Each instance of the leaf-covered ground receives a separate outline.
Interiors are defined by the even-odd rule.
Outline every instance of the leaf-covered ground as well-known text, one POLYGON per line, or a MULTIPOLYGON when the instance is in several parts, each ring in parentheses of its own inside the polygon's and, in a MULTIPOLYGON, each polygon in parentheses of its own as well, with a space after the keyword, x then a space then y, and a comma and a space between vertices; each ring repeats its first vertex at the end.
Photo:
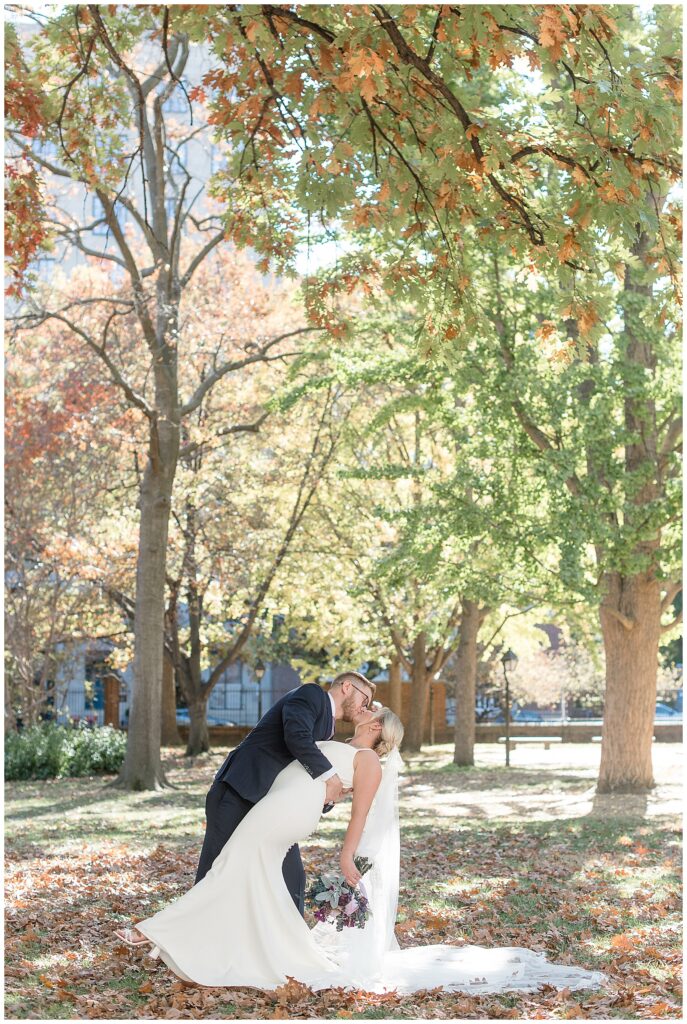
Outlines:
MULTIPOLYGON (((166 751, 168 776, 177 788, 160 793, 124 794, 94 779, 9 784, 6 788, 6 1018, 194 1019, 393 1018, 478 1019, 681 1018, 680 747, 656 743, 654 753, 657 788, 649 797, 594 797, 593 787, 599 756, 598 745, 571 744, 550 750, 517 748, 509 771, 502 767, 503 750, 480 744, 474 769, 455 769, 448 745, 410 759, 402 794, 402 880, 398 933, 401 945, 436 942, 518 945, 545 951, 554 960, 606 971, 610 982, 602 991, 580 992, 545 990, 535 995, 472 996, 431 991, 398 998, 332 990, 315 994, 293 982, 273 994, 250 989, 214 989, 183 985, 160 963, 115 944, 112 930, 123 923, 149 916, 192 884, 202 837, 204 794, 224 751, 188 761, 175 751, 166 751)), ((308 873, 332 863, 345 827, 345 807, 340 805, 324 822, 320 835, 303 850, 308 873)))

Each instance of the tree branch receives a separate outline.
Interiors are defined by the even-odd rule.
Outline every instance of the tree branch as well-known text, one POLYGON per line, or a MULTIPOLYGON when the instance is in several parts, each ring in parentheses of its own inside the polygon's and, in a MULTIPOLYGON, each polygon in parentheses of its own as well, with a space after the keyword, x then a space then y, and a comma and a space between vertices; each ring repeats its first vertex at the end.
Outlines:
POLYGON ((681 438, 683 429, 683 421, 682 416, 676 416, 670 423, 659 449, 659 456, 662 462, 674 451, 677 441, 681 438))
POLYGON ((183 289, 188 284, 194 272, 216 246, 225 240, 225 232, 223 230, 211 238, 191 261, 185 273, 181 278, 180 285, 183 289))
POLYGON ((603 605, 604 610, 614 618, 629 632, 634 628, 635 624, 634 620, 626 616, 618 610, 607 605, 603 605))
POLYGON ((226 362, 201 382, 194 394, 181 408, 180 413, 181 418, 188 415, 200 406, 205 396, 218 381, 228 373, 241 369, 248 365, 262 361, 266 361, 266 355, 277 343, 291 337, 320 329, 316 328, 306 327, 287 332, 272 339, 264 345, 255 353, 242 359, 226 362))
POLYGON ((674 581, 667 585, 666 592, 661 602, 661 613, 667 610, 673 602, 678 593, 682 592, 682 580, 674 581))
MULTIPOLYGON (((437 90, 447 101, 466 133, 475 157, 481 162, 485 156, 478 138, 472 133, 468 136, 468 130, 472 127, 477 127, 471 119, 466 109, 455 94, 441 77, 429 66, 428 62, 409 46, 392 17, 383 5, 374 5, 373 14, 393 43, 402 61, 416 68, 437 90)), ((497 193, 505 203, 515 211, 523 224, 532 243, 537 246, 544 245, 544 237, 540 228, 535 226, 525 205, 521 200, 507 191, 492 172, 484 175, 497 193)))
POLYGON ((676 615, 673 620, 669 623, 661 627, 661 635, 665 634, 681 623, 683 618, 683 613, 682 608, 676 615))
MULTIPOLYGON (((137 393, 133 387, 120 372, 107 353, 104 346, 99 345, 87 332, 61 313, 45 311, 45 312, 21 318, 30 322, 24 326, 36 326, 51 319, 64 323, 67 327, 84 340, 88 347, 92 349, 105 364, 110 371, 112 379, 124 392, 130 403, 138 408, 151 420, 153 411, 143 396, 137 393)), ((117 315, 126 315, 124 311, 117 315)), ((109 320, 117 313, 113 313, 109 320)))
MULTIPOLYGON (((223 437, 232 434, 247 432, 252 433, 258 433, 260 428, 269 416, 269 412, 265 411, 259 418, 252 423, 234 425, 220 429, 215 433, 214 438, 223 437)), ((181 449, 179 455, 179 459, 186 459, 201 449, 210 444, 213 439, 209 439, 206 441, 194 442, 181 449)))

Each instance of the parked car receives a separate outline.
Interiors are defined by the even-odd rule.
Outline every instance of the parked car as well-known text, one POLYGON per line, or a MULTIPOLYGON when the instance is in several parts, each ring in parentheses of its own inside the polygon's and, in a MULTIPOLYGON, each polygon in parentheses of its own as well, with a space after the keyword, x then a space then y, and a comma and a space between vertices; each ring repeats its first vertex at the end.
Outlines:
POLYGON ((682 718, 682 714, 665 703, 657 702, 655 709, 655 718, 682 718))
POLYGON ((513 711, 512 716, 512 721, 523 722, 543 722, 543 716, 537 710, 531 710, 523 709, 521 710, 513 711))
POLYGON ((477 709, 475 714, 476 722, 484 724, 493 722, 496 723, 505 721, 503 711, 497 707, 491 707, 493 708, 481 709, 477 709))
MULTIPOLYGON (((514 723, 522 723, 543 722, 543 717, 539 711, 527 709, 520 709, 514 706, 511 710, 510 720, 514 723)), ((505 723, 505 716, 503 710, 497 707, 476 711, 476 723, 505 723)))
POLYGON ((603 712, 594 708, 573 706, 573 707, 569 709, 568 716, 571 720, 601 720, 603 717, 603 712))

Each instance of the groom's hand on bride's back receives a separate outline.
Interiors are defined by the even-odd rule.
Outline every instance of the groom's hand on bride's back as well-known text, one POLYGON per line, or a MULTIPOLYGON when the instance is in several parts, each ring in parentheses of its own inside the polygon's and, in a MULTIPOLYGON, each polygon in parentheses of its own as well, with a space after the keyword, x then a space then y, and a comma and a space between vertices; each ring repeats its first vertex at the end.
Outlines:
POLYGON ((323 809, 325 813, 331 810, 336 802, 338 802, 348 791, 343 789, 343 785, 339 776, 335 774, 326 779, 326 786, 325 801, 323 809))
POLYGON ((335 803, 342 798, 344 790, 342 782, 340 778, 336 773, 327 779, 325 785, 326 783, 325 803, 335 803))

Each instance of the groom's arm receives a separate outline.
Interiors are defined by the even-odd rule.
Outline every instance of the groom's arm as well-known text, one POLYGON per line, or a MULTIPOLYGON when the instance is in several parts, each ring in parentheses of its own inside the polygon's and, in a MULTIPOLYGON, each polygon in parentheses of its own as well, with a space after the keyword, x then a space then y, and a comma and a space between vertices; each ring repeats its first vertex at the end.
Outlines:
POLYGON ((294 757, 314 779, 334 773, 332 765, 316 745, 314 738, 315 726, 317 719, 321 713, 321 698, 329 699, 320 688, 306 684, 294 692, 284 703, 282 709, 282 718, 285 744, 294 757))

